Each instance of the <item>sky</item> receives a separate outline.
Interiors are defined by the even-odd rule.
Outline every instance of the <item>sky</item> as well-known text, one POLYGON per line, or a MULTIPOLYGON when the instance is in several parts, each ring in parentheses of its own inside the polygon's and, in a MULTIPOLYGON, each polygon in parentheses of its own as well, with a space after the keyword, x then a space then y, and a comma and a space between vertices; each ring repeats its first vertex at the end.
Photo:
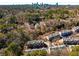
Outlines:
POLYGON ((70 4, 71 5, 79 5, 79 0, 0 0, 0 5, 11 5, 15 4, 13 5, 18 4, 30 4, 38 2, 39 3, 43 3, 41 2, 48 4, 56 4, 57 1, 59 4, 66 5, 70 4))

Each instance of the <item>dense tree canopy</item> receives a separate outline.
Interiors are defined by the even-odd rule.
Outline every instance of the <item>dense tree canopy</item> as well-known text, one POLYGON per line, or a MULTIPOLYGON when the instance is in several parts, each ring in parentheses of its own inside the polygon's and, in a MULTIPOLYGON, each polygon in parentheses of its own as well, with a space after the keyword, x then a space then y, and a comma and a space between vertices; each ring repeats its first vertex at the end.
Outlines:
MULTIPOLYGON (((69 29, 75 26, 79 26, 79 19, 78 21, 79 16, 78 18, 79 9, 76 8, 76 9, 63 8, 62 7, 64 6, 57 8, 52 8, 52 6, 51 5, 43 4, 45 5, 33 4, 34 5, 20 6, 19 5, 15 6, 11 5, 13 6, 0 6, 0 49, 3 49, 4 51, 4 55, 23 55, 23 52, 25 44, 29 41, 37 40, 41 40, 45 37, 42 35, 45 35, 47 33, 54 32, 60 30, 69 29)), ((42 50, 38 51, 34 51, 29 54, 26 55, 43 55, 43 56, 47 55, 47 52, 45 51, 41 51, 42 50)), ((40 42, 42 43, 36 43, 33 45, 28 44, 30 45, 28 46, 31 46, 31 48, 39 47, 43 47, 43 46, 47 47, 44 43, 40 42)), ((56 5, 55 7, 57 7, 56 5)), ((75 53, 77 53, 76 51, 75 53)))

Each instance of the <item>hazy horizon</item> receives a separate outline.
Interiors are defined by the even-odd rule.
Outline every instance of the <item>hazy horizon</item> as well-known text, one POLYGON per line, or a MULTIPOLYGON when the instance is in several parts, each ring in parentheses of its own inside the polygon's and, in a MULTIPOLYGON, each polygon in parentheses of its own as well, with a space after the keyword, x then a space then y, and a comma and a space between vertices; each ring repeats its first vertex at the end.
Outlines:
POLYGON ((57 1, 59 5, 79 5, 79 0, 74 1, 76 0, 27 0, 29 1, 25 0, 1 0, 0 3, 0 5, 14 5, 27 4, 37 3, 38 1, 39 5, 41 3, 48 4, 52 4, 53 5, 57 3, 57 1))

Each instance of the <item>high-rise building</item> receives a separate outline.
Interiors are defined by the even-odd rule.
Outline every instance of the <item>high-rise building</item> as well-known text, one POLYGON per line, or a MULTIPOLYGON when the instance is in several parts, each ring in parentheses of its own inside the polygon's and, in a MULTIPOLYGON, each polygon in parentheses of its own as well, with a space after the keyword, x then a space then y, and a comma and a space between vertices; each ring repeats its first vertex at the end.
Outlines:
POLYGON ((56 4, 57 8, 58 6, 58 1, 56 4))

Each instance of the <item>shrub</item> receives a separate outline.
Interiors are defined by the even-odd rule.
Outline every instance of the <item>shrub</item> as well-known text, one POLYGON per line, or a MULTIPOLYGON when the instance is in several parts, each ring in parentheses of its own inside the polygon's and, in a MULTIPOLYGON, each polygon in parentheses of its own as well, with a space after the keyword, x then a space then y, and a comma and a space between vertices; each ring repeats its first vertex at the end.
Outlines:
POLYGON ((4 54, 7 56, 12 56, 16 55, 17 56, 21 55, 21 47, 15 43, 13 42, 8 46, 9 47, 5 49, 4 54))
POLYGON ((72 47, 72 52, 69 53, 70 56, 79 56, 79 46, 74 46, 76 47, 72 47))
POLYGON ((46 56, 47 55, 47 51, 43 50, 35 50, 37 51, 33 51, 25 54, 25 55, 30 56, 46 56))

